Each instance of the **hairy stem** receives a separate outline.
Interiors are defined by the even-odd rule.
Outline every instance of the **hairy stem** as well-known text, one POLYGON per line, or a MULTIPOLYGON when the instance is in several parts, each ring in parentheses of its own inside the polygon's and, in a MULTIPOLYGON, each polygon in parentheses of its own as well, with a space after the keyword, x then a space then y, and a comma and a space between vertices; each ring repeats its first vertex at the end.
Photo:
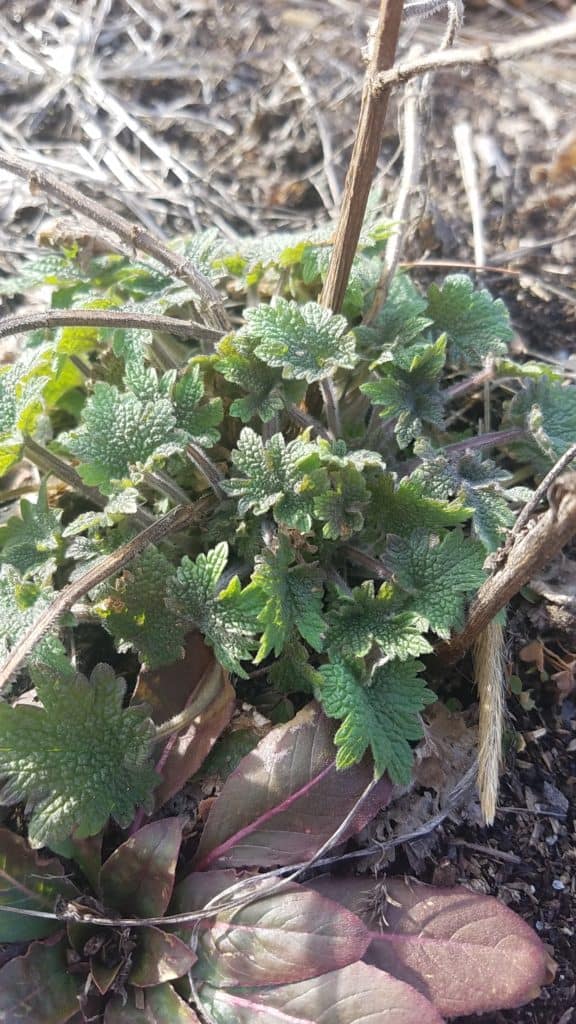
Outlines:
POLYGON ((66 310, 48 310, 8 317, 0 321, 0 338, 9 336, 42 328, 47 329, 67 327, 138 328, 166 332, 185 339, 216 341, 221 337, 221 331, 209 328, 194 322, 157 314, 105 310, 95 310, 70 309, 66 310))
POLYGON ((147 471, 144 475, 144 481, 152 488, 170 499, 177 504, 187 504, 189 501, 189 495, 167 474, 161 470, 147 471))
POLYGON ((200 471, 204 476, 208 482, 214 493, 219 500, 224 500, 226 495, 221 483, 224 478, 222 473, 202 448, 191 442, 186 446, 186 455, 200 471))

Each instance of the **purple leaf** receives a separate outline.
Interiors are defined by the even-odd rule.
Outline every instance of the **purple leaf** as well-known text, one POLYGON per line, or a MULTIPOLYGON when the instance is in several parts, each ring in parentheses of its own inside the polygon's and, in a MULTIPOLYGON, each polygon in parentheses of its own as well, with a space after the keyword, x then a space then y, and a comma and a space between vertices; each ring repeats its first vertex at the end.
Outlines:
POLYGON ((169 984, 163 984, 153 988, 137 992, 138 1003, 131 992, 125 1005, 119 996, 115 998, 107 1004, 104 1019, 104 1024, 202 1024, 194 1010, 183 1001, 169 984), (143 1006, 139 1004, 141 998, 143 1006))
POLYGON ((148 988, 181 977, 189 971, 198 958, 189 946, 175 935, 166 933, 158 928, 148 927, 139 930, 137 950, 134 955, 134 965, 129 977, 129 983, 137 987, 148 988))
POLYGON ((293 984, 259 989, 245 989, 227 990, 204 986, 199 997, 217 1024, 442 1024, 442 1019, 431 1003, 409 986, 361 962, 315 978, 293 984))
POLYGON ((398 878, 387 878, 384 886, 364 878, 320 879, 313 883, 313 889, 338 901, 361 916, 372 932, 372 942, 364 958, 368 962, 409 983, 431 1000, 440 1012, 449 1017, 519 1006, 535 998, 542 984, 550 980, 551 960, 539 938, 519 916, 492 897, 479 895, 464 888, 438 888, 398 878))
POLYGON ((65 957, 66 943, 61 937, 53 937, 43 942, 33 942, 25 956, 13 958, 0 971, 0 1020, 9 1024, 63 1024, 71 1019, 78 1011, 78 995, 81 987, 80 982, 69 974, 65 957))
POLYGON ((176 914, 194 912, 203 908, 213 899, 240 880, 240 874, 230 869, 205 872, 194 872, 185 877, 175 888, 172 901, 170 905, 170 914, 176 914))
POLYGON ((91 958, 90 963, 90 971, 94 984, 101 995, 105 995, 120 971, 123 965, 121 960, 112 965, 107 965, 103 963, 95 958, 91 958))
POLYGON ((103 899, 107 906, 127 916, 158 917, 164 914, 171 898, 175 872, 182 836, 182 820, 175 817, 160 820, 144 826, 114 851, 102 867, 100 873, 100 887, 103 899))
MULTIPOLYGON (((220 913, 203 932, 198 950, 199 960, 195 974, 218 987, 243 986, 261 986, 299 981, 333 971, 359 960, 369 944, 368 932, 358 917, 332 901, 321 897, 296 884, 289 884, 278 892, 255 899, 238 909, 220 913)), ((274 886, 273 882, 262 887, 274 886)))
POLYGON ((202 698, 203 691, 207 694, 206 706, 202 708, 192 724, 169 739, 160 758, 158 770, 163 778, 155 792, 155 804, 157 809, 180 790, 185 783, 200 767, 216 741, 231 719, 235 704, 235 692, 230 682, 228 673, 216 662, 212 650, 207 647, 199 633, 193 632, 186 639, 184 660, 154 670, 144 669, 140 672, 137 684, 131 703, 147 703, 152 719, 157 725, 165 722, 181 712, 192 703, 202 698))
MULTIPOLYGON (((289 723, 276 727, 242 760, 237 768, 228 778, 208 817, 197 855, 196 870, 202 870, 210 866, 269 866, 294 864, 312 857, 338 827, 371 780, 373 769, 368 761, 346 771, 337 771, 335 764, 336 753, 333 742, 334 729, 315 702, 302 709, 289 723)), ((355 834, 389 801, 392 784, 384 778, 362 803, 343 838, 355 834)))
MULTIPOLYGON (((64 870, 59 860, 42 858, 23 839, 7 829, 0 828, 0 907, 14 907, 20 909, 30 909, 47 912, 53 911, 55 901, 58 896, 74 900, 78 895, 78 890, 64 875, 64 870)), ((0 910, 0 941, 13 943, 46 937, 61 928, 61 922, 17 915, 0 910)))

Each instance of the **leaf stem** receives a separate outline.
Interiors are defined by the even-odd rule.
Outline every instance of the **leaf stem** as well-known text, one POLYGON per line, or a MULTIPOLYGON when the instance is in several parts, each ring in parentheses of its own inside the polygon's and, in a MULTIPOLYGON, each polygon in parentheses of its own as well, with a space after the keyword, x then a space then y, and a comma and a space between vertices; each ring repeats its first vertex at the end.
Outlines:
POLYGON ((167 497, 176 504, 187 504, 190 500, 189 496, 168 474, 158 469, 153 471, 147 471, 144 475, 144 481, 153 489, 167 497))
POLYGON ((93 310, 73 309, 71 310, 47 310, 7 317, 0 322, 0 338, 43 328, 47 330, 65 327, 99 327, 112 329, 125 328, 147 329, 153 331, 163 331, 181 338, 215 342, 222 336, 222 332, 194 322, 158 314, 130 312, 111 310, 93 310))
POLYGON ((331 378, 327 377, 320 381, 320 390, 322 395, 328 427, 331 437, 336 440, 341 436, 341 423, 337 397, 334 383, 331 378))
POLYGON ((221 485, 224 476, 215 464, 201 447, 191 442, 189 442, 186 448, 186 455, 200 471, 204 476, 212 489, 219 500, 224 500, 226 495, 221 485))

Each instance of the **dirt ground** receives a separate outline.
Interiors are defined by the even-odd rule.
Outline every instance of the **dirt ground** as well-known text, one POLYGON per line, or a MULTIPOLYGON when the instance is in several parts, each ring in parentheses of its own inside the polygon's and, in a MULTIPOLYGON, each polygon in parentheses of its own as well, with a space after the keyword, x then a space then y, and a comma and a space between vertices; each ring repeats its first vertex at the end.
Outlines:
MULTIPOLYGON (((378 4, 349 0, 6 0, 0 4, 0 146, 34 161, 169 238, 213 225, 229 235, 309 228, 336 216, 358 113, 367 28, 378 4)), ((430 83, 422 122, 422 177, 410 203, 410 233, 404 256, 420 281, 475 261, 471 212, 454 143, 454 126, 468 125, 467 145, 477 170, 485 252, 484 284, 507 301, 512 313, 518 347, 576 374, 576 283, 576 46, 564 46, 484 70, 439 72, 430 83)), ((439 833, 439 845, 424 859, 423 880, 465 884, 496 895, 525 917, 550 946, 559 965, 555 983, 527 1008, 482 1017, 483 1024, 576 1024, 576 967, 575 962, 576 856, 574 823, 576 695, 569 681, 576 650, 574 575, 560 617, 555 603, 545 599, 538 616, 523 602, 515 610, 511 666, 532 690, 533 708, 525 695, 511 699, 511 722, 523 748, 509 760, 495 827, 488 831, 469 821, 453 821, 439 833), (519 660, 519 652, 536 637, 547 646, 540 667, 519 660), (569 667, 562 684, 552 678, 560 656, 569 667)), ((474 0, 457 39, 461 46, 495 42, 575 16, 564 0, 474 0)), ((34 251, 36 232, 58 210, 0 171, 0 272, 11 273, 34 251)), ((391 101, 379 166, 377 200, 384 216, 391 215, 402 165, 401 131, 402 93, 391 101)), ((436 49, 443 35, 445 18, 440 14, 425 20, 406 20, 399 55, 436 49)), ((408 866, 401 850, 394 870, 408 866)))

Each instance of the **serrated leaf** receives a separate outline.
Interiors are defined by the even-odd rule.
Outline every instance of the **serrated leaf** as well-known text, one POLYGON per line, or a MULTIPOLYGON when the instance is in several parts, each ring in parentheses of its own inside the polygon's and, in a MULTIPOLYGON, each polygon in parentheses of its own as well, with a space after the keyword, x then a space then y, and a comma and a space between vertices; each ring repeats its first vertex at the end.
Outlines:
POLYGON ((235 334, 224 337, 217 346, 216 367, 226 380, 239 386, 246 393, 244 397, 235 399, 230 406, 230 414, 246 422, 257 416, 264 422, 268 422, 288 401, 297 402, 304 396, 305 383, 284 380, 280 369, 271 366, 259 359, 254 352, 257 342, 246 329, 242 329, 235 334))
POLYGON ((316 671, 311 665, 309 655, 306 649, 293 635, 286 643, 282 655, 273 661, 269 669, 268 678, 270 685, 273 689, 285 694, 296 693, 312 695, 314 684, 316 680, 316 671))
POLYGON ((529 383, 526 388, 517 394, 510 405, 508 416, 511 422, 525 426, 540 450, 549 460, 556 462, 574 442, 576 437, 576 386, 569 384, 563 385, 558 382, 541 378, 529 383))
POLYGON ((172 817, 153 822, 141 828, 115 849, 100 870, 99 887, 106 904, 122 914, 136 915, 142 917, 161 917, 166 911, 172 896, 176 868, 182 837, 183 820, 177 817, 172 817))
POLYGON ((379 535, 391 533, 406 537, 415 529, 420 527, 432 530, 451 527, 461 524, 470 518, 472 510, 464 505, 462 498, 451 501, 442 500, 428 496, 413 478, 403 479, 396 483, 392 474, 388 473, 371 474, 367 480, 371 499, 369 520, 379 535))
POLYGON ((260 664, 273 650, 277 658, 294 629, 317 651, 322 650, 326 626, 322 613, 323 589, 318 568, 304 563, 294 565, 295 556, 288 539, 280 537, 276 552, 266 551, 256 562, 252 580, 245 592, 253 595, 261 608, 256 619, 263 631, 259 649, 253 663, 260 664))
POLYGON ((377 666, 368 678, 363 667, 334 659, 332 663, 321 666, 319 673, 322 679, 315 688, 315 694, 327 714, 343 721, 334 737, 338 752, 336 764, 338 768, 347 768, 359 762, 369 747, 373 756, 375 777, 381 777, 386 771, 392 781, 400 785, 407 785, 410 780, 413 757, 409 741, 420 739, 423 734, 419 713, 428 704, 436 701, 436 695, 426 688, 425 682, 417 674, 425 667, 419 662, 411 659, 403 662, 395 660, 377 666))
POLYGON ((372 582, 368 582, 353 590, 350 598, 343 597, 340 603, 330 616, 330 626, 327 642, 328 649, 337 655, 346 658, 362 657, 368 653, 374 644, 378 645, 386 656, 404 659, 431 651, 431 646, 423 636, 422 622, 416 613, 399 610, 394 589, 388 584, 383 584, 376 595, 372 582))
POLYGON ((478 590, 486 578, 483 566, 485 558, 484 546, 479 542, 467 539, 457 530, 451 531, 441 540, 418 528, 405 538, 390 538, 386 554, 387 563, 394 573, 398 586, 411 596, 410 607, 424 619, 430 629, 445 638, 463 625, 466 596, 478 590))
MULTIPOLYGON (((22 578, 15 568, 7 564, 0 566, 0 660, 4 659, 8 653, 28 630, 53 599, 54 592, 46 586, 22 578)), ((56 636, 50 634, 42 639, 28 658, 28 662, 38 662, 48 657, 51 651, 54 655, 63 654, 63 648, 56 636)))
POLYGON ((0 943, 11 943, 29 941, 50 935, 61 928, 60 922, 36 917, 11 914, 6 909, 11 907, 51 913, 58 898, 73 900, 79 895, 76 887, 64 874, 63 866, 58 860, 42 858, 30 848, 24 839, 8 829, 0 828, 0 918, 0 943))
POLYGON ((254 350, 255 355, 272 366, 281 367, 285 377, 292 377, 312 383, 330 376, 339 368, 352 369, 356 362, 356 356, 353 336, 344 317, 337 315, 313 302, 302 305, 278 297, 273 305, 263 305, 246 309, 244 313, 250 333, 259 341, 254 350))
POLYGON ((11 959, 0 971, 0 1019, 9 1024, 64 1024, 78 1013, 78 998, 81 988, 81 980, 70 973, 66 958, 66 940, 56 938, 32 943, 25 955, 11 959))
POLYGON ((411 345, 418 340, 432 323, 430 319, 422 315, 426 309, 426 301, 406 274, 400 273, 394 277, 385 303, 371 326, 359 325, 353 329, 358 340, 360 350, 368 357, 374 354, 379 362, 393 359, 395 352, 411 345))
POLYGON ((82 280, 83 275, 79 268, 74 265, 73 261, 63 256, 55 254, 45 254, 39 258, 26 264, 20 274, 11 277, 3 278, 0 282, 0 295, 12 296, 25 293, 42 285, 49 285, 61 287, 82 280))
POLYGON ((439 1012, 451 1018, 520 1006, 535 996, 539 987, 550 980, 550 958, 538 936, 520 917, 498 900, 462 887, 452 889, 425 885, 413 879, 388 877, 384 888, 373 882, 366 886, 366 878, 320 879, 311 884, 315 890, 340 901, 363 919, 371 930, 373 941, 364 958, 369 963, 410 984, 434 1003, 439 1012))
MULTIPOLYGON (((271 730, 228 778, 208 817, 197 853, 196 871, 213 866, 257 866, 268 867, 298 863, 313 856, 353 808, 371 778, 371 766, 365 763, 343 773, 336 770, 336 753, 332 739, 334 729, 315 704, 309 704, 288 723, 271 730)), ((390 798, 391 786, 383 779, 356 810, 342 840, 358 832, 390 798)))
POLYGON ((372 1024, 388 1021, 398 1024, 442 1024, 442 1019, 430 1002, 408 985, 361 961, 342 969, 325 974, 317 978, 292 984, 258 989, 216 989, 206 985, 202 991, 202 1000, 216 1024, 312 1024, 372 1024))
POLYGON ((314 516, 324 522, 322 533, 325 538, 335 540, 347 540, 355 533, 361 531, 364 525, 364 513, 369 503, 369 493, 361 473, 352 464, 331 475, 331 488, 314 499, 314 516))
POLYGON ((194 562, 185 556, 177 572, 175 582, 168 597, 169 606, 187 626, 187 630, 195 626, 212 647, 221 665, 244 678, 248 675, 239 662, 250 658, 255 645, 256 614, 261 608, 247 588, 243 590, 237 576, 233 577, 225 589, 218 590, 221 575, 226 566, 228 557, 228 545, 223 541, 207 554, 200 554, 194 562))
POLYGON ((481 361, 490 356, 506 354, 508 344, 513 337, 508 313, 502 299, 493 300, 487 289, 475 290, 472 281, 468 276, 455 274, 447 277, 442 287, 432 284, 428 291, 428 303, 426 314, 433 320, 435 328, 447 336, 450 355, 456 360, 471 363, 481 361))
POLYGON ((175 385, 172 393, 178 427, 186 432, 190 438, 203 446, 210 447, 216 444, 219 438, 219 432, 216 428, 222 420, 222 401, 218 398, 203 401, 205 389, 199 366, 194 364, 189 367, 175 385))
POLYGON ((305 474, 298 463, 313 451, 313 446, 305 440, 297 439, 286 444, 282 434, 276 434, 266 443, 252 430, 246 427, 241 432, 236 449, 231 454, 232 463, 245 475, 224 482, 224 487, 228 494, 239 498, 238 510, 241 517, 251 510, 257 515, 263 515, 272 508, 276 522, 306 532, 312 528, 312 498, 306 485, 305 474))
POLYGON ((131 391, 122 392, 115 386, 98 381, 84 409, 80 427, 59 437, 59 441, 81 460, 79 471, 85 482, 109 493, 112 481, 129 479, 135 467, 151 468, 155 463, 166 459, 168 455, 178 450, 176 422, 171 401, 166 398, 157 398, 141 401, 131 391))
POLYGON ((0 755, 0 774, 6 778, 0 797, 4 803, 14 803, 25 799, 31 815, 28 840, 33 848, 64 840, 72 834, 80 838, 98 833, 111 815, 124 827, 131 822, 136 805, 152 808, 152 792, 158 780, 150 760, 155 728, 143 708, 122 708, 126 685, 108 665, 95 667, 89 682, 80 672, 65 681, 37 679, 37 691, 44 707, 0 705, 0 729, 3 739, 0 755))
POLYGON ((4 475, 11 466, 20 459, 25 432, 31 434, 35 431, 38 420, 42 411, 42 393, 47 381, 43 365, 43 352, 24 352, 15 365, 0 367, 0 476, 4 475))
POLYGON ((361 385, 360 390, 368 396, 376 406, 381 407, 380 415, 384 418, 398 417, 394 428, 399 446, 403 448, 422 434, 424 422, 439 427, 443 426, 443 398, 440 389, 440 381, 446 357, 446 340, 443 335, 435 344, 417 348, 413 355, 409 349, 403 359, 404 365, 393 362, 384 364, 385 375, 379 381, 371 381, 361 385))
POLYGON ((186 627, 176 619, 166 604, 166 597, 175 580, 175 568, 163 553, 153 546, 149 546, 114 580, 110 580, 98 590, 98 599, 93 608, 115 640, 119 652, 134 647, 140 658, 150 669, 179 660, 183 656, 186 627))
POLYGON ((20 517, 11 517, 4 526, 0 527, 0 545, 2 561, 15 567, 22 576, 31 573, 37 574, 42 580, 49 580, 56 567, 58 554, 62 544, 60 522, 62 514, 61 510, 49 508, 46 481, 39 489, 35 504, 23 498, 20 504, 20 517))

